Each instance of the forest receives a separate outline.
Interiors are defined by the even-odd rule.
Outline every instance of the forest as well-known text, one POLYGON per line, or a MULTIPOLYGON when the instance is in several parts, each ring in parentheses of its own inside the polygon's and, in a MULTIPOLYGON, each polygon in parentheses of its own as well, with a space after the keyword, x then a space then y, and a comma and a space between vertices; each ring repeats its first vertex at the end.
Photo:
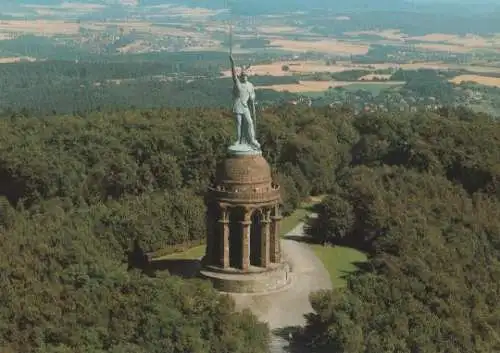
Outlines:
MULTIPOLYGON (((2 286, 0 293, 0 351, 7 353, 202 352, 266 353, 270 331, 249 312, 233 313, 234 303, 201 280, 183 280, 162 271, 150 271, 132 254, 150 252, 169 253, 203 241, 205 233, 204 192, 214 177, 214 168, 232 139, 234 127, 230 110, 218 108, 166 108, 158 109, 131 109, 89 113, 82 116, 65 115, 30 118, 17 113, 0 119, 0 214, 1 240, 0 275, 2 286)), ((308 325, 294 336, 297 344, 307 344, 312 352, 461 352, 488 353, 499 351, 500 311, 496 302, 500 294, 500 163, 500 125, 489 116, 462 109, 442 109, 437 112, 366 115, 354 116, 351 107, 321 108, 277 106, 262 110, 258 134, 276 181, 283 187, 283 212, 288 215, 308 195, 329 194, 318 207, 319 219, 308 227, 316 242, 352 246, 369 253, 369 260, 347 279, 347 288, 311 294, 314 311, 307 318, 308 325)))
MULTIPOLYGON (((30 116, 71 114, 83 116, 94 111, 105 111, 130 108, 149 109, 167 106, 174 108, 181 107, 200 107, 217 108, 226 107, 230 104, 231 86, 231 78, 222 78, 220 72, 227 67, 227 55, 208 53, 202 59, 198 53, 173 53, 164 57, 166 61, 154 61, 155 55, 140 56, 135 59, 124 57, 122 61, 105 60, 89 62, 60 61, 26 62, 1 65, 0 69, 3 79, 0 85, 0 96, 1 114, 9 116, 17 112, 25 116, 30 116)), ((299 93, 281 92, 263 88, 266 86, 297 83, 301 80, 326 80, 355 81, 367 74, 392 74, 388 80, 406 82, 400 93, 411 99, 434 97, 439 102, 445 105, 452 105, 458 101, 467 105, 466 100, 460 100, 461 94, 447 79, 464 72, 456 70, 452 71, 423 69, 417 70, 398 70, 394 72, 390 70, 363 69, 331 73, 316 73, 286 76, 254 75, 251 80, 254 85, 259 86, 258 99, 259 108, 277 105, 300 98, 299 93)), ((329 105, 332 101, 326 93, 324 97, 316 95, 313 99, 315 105, 329 105)), ((495 100, 497 95, 494 91, 486 92, 483 87, 484 94, 482 100, 495 100)), ((240 62, 245 64, 251 59, 242 55, 240 62)))
POLYGON ((393 117, 357 118, 353 123, 361 138, 352 146, 350 166, 339 173, 331 193, 318 208, 319 218, 309 226, 308 233, 318 241, 327 244, 346 245, 367 251, 371 260, 360 265, 357 273, 348 277, 346 289, 311 294, 311 301, 315 312, 307 317, 308 325, 297 336, 297 341, 306 343, 313 352, 346 352, 353 353, 384 352, 494 352, 500 350, 500 313, 498 302, 500 291, 500 129, 499 124, 463 111, 442 109, 439 115, 393 117))
MULTIPOLYGON (((3 78, 0 84, 0 106, 5 115, 21 111, 26 115, 83 114, 98 110, 137 108, 158 108, 165 105, 171 107, 222 107, 230 104, 231 86, 231 78, 220 78, 220 72, 228 66, 227 54, 219 53, 200 53, 149 54, 124 56, 121 60, 84 61, 76 63, 72 61, 61 61, 25 62, 0 65, 0 72, 3 78)), ((278 104, 296 97, 295 94, 278 92, 262 88, 259 92, 259 103, 263 105, 278 104)), ((257 76, 251 81, 256 85, 265 85, 297 82, 298 78, 290 77, 257 76)), ((240 59, 242 63, 247 63, 250 59, 242 55, 240 59)))

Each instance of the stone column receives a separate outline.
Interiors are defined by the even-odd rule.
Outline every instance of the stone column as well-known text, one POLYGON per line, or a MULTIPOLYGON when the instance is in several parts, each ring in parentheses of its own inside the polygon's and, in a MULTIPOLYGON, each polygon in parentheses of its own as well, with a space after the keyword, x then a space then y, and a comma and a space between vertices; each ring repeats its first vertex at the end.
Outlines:
POLYGON ((215 260, 214 259, 214 249, 213 245, 214 239, 214 231, 216 231, 215 226, 215 222, 208 220, 207 223, 206 245, 205 256, 203 260, 205 265, 213 265, 215 260))
POLYGON ((224 205, 220 205, 221 215, 220 213, 220 218, 218 221, 219 225, 219 234, 220 248, 219 261, 219 265, 224 268, 229 268, 229 209, 224 205))
POLYGON ((210 265, 214 265, 218 264, 218 254, 214 254, 214 242, 218 241, 217 234, 218 236, 219 228, 217 222, 214 216, 214 210, 216 209, 220 212, 217 204, 213 203, 208 203, 207 207, 206 222, 207 227, 206 242, 206 248, 205 257, 203 260, 205 264, 210 265))
POLYGON ((274 213, 271 217, 271 247, 270 262, 277 263, 281 262, 280 236, 280 222, 282 218, 279 212, 279 207, 275 205, 274 213))
POLYGON ((269 266, 270 260, 270 242, 271 238, 270 231, 271 231, 270 226, 270 222, 271 222, 270 218, 271 210, 266 208, 262 214, 261 225, 261 253, 260 266, 265 268, 269 266))
POLYGON ((250 262, 250 235, 251 215, 251 210, 246 208, 244 211, 244 216, 243 221, 240 222, 242 226, 242 250, 241 269, 245 271, 249 270, 250 262))

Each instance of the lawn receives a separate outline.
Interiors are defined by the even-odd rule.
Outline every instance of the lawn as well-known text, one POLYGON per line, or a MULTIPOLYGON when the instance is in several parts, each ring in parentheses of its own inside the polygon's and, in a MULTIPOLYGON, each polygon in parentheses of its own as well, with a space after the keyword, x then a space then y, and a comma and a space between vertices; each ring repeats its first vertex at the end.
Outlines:
POLYGON ((156 260, 172 259, 179 260, 179 259, 186 260, 194 260, 199 259, 204 256, 206 246, 204 245, 199 245, 182 252, 178 252, 153 259, 156 260))
POLYGON ((304 221, 306 217, 310 212, 311 207, 318 203, 322 200, 323 196, 319 196, 309 199, 311 200, 306 201, 291 214, 288 216, 283 218, 281 222, 280 229, 280 234, 282 238, 284 236, 292 230, 300 223, 304 221))
POLYGON ((367 260, 366 254, 355 249, 341 246, 326 246, 313 244, 311 247, 317 256, 323 263, 330 275, 333 288, 342 287, 346 284, 344 276, 356 270, 355 262, 363 262, 367 260))

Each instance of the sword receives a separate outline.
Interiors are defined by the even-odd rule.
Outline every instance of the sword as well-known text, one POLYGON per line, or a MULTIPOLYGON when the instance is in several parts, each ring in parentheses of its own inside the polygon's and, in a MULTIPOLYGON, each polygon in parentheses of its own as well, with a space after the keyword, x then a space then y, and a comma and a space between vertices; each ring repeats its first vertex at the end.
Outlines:
POLYGON ((229 54, 232 55, 233 40, 232 27, 232 13, 229 5, 229 1, 226 1, 226 8, 228 9, 229 17, 229 21, 228 19, 229 25, 229 54))

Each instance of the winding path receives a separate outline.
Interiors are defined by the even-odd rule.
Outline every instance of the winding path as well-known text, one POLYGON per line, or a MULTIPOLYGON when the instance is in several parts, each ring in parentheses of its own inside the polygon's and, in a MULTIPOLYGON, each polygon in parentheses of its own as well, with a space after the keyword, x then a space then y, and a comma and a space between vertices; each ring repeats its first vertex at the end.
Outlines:
MULTIPOLYGON (((249 308, 260 320, 268 323, 272 332, 294 326, 301 326, 305 324, 304 314, 310 313, 312 309, 309 300, 309 293, 322 289, 331 289, 332 286, 328 272, 309 246, 304 243, 289 239, 282 239, 282 246, 283 256, 290 266, 292 279, 290 286, 283 290, 268 294, 233 294, 237 309, 249 308)), ((282 353, 287 352, 288 341, 273 333, 270 353, 282 353)), ((295 237, 304 236, 304 224, 300 223, 286 235, 295 237)))

